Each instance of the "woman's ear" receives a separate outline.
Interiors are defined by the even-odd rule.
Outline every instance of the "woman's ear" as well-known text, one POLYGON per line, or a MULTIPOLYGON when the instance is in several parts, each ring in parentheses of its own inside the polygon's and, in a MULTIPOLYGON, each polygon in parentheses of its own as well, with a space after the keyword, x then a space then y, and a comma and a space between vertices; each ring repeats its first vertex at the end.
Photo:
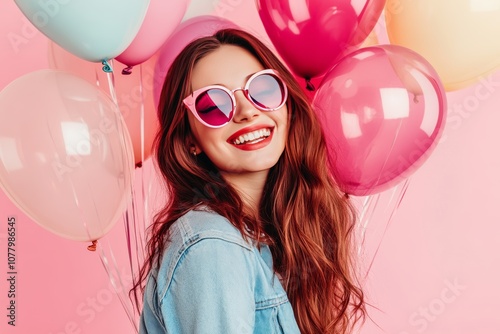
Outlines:
POLYGON ((192 134, 191 134, 187 136, 186 141, 186 146, 188 150, 189 153, 195 156, 203 152, 202 151, 201 148, 192 134))
POLYGON ((195 156, 203 152, 201 150, 197 145, 190 145, 189 148, 189 153, 195 156))

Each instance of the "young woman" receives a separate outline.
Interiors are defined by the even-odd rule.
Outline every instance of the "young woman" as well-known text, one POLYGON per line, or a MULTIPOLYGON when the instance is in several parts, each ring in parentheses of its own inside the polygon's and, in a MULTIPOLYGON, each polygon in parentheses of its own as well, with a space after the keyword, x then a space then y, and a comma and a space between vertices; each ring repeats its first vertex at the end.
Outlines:
POLYGON ((160 103, 160 131, 157 138, 156 159, 168 190, 168 201, 151 226, 147 260, 136 283, 135 292, 139 289, 145 294, 139 333, 315 333, 348 333, 365 314, 363 295, 355 280, 351 241, 354 218, 352 207, 333 179, 321 128, 307 99, 293 77, 272 52, 256 38, 239 30, 228 29, 192 42, 176 58, 166 76, 160 103))

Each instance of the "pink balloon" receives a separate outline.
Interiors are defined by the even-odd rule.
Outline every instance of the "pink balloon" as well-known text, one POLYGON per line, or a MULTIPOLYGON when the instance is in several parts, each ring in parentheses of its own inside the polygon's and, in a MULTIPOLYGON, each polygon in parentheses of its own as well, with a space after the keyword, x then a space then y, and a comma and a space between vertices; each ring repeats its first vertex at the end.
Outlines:
POLYGON ((392 187, 406 178, 424 163, 436 145, 444 127, 446 112, 446 95, 442 84, 436 72, 426 60, 411 50, 396 45, 388 45, 361 49, 345 57, 327 73, 314 99, 314 105, 324 128, 331 156, 334 157, 337 170, 333 171, 344 192, 355 195, 367 195, 377 193, 392 187))
POLYGON ((196 39, 207 36, 213 35, 216 31, 227 28, 239 28, 233 22, 219 17, 206 15, 193 18, 183 22, 174 32, 165 43, 160 50, 159 57, 155 67, 154 84, 154 99, 157 107, 159 100, 164 80, 170 66, 179 53, 191 42, 196 39))
POLYGON ((269 36, 279 53, 295 74, 308 79, 322 75, 332 67, 343 54, 362 43, 374 27, 384 7, 385 0, 256 0, 260 17, 269 36))
POLYGON ((159 0, 151 0, 145 16, 144 20, 138 33, 126 50, 116 57, 117 60, 129 66, 133 66, 142 63, 151 57, 155 53, 156 53, 181 21, 188 7, 190 0, 177 0, 173 1, 159 0))
POLYGON ((0 92, 0 186, 11 200, 32 219, 46 229, 58 235, 72 240, 85 241, 95 240, 103 236, 112 228, 125 208, 129 198, 134 167, 131 141, 122 118, 117 107, 106 94, 84 80, 71 74, 59 71, 41 70, 18 78, 0 92))

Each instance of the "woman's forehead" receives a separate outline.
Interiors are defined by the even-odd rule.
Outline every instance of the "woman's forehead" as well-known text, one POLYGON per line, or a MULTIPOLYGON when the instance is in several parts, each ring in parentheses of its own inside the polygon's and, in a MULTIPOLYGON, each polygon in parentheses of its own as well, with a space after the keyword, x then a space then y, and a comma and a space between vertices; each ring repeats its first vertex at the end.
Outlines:
POLYGON ((197 62, 193 69, 191 81, 192 81, 192 89, 195 90, 205 86, 217 84, 225 86, 231 89, 244 86, 247 78, 254 73, 264 69, 261 63, 248 51, 242 47, 231 45, 222 45, 222 46, 205 56, 197 62))

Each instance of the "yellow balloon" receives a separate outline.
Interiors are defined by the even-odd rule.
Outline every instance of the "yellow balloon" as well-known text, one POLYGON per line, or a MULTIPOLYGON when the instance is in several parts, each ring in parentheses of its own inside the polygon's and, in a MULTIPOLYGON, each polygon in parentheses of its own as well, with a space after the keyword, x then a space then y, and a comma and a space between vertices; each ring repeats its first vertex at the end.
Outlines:
POLYGON ((447 91, 459 89, 471 84, 491 72, 500 67, 500 0, 386 0, 385 16, 388 35, 391 43, 407 47, 417 52, 429 61, 437 71, 447 91))

